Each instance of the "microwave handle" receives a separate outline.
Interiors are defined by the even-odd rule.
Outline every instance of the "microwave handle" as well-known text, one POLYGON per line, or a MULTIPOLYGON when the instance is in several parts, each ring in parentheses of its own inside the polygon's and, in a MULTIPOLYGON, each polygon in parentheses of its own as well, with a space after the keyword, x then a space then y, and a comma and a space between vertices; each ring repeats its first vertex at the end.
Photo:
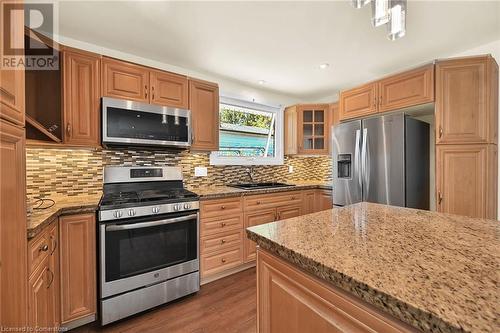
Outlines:
POLYGON ((142 222, 131 224, 116 225, 112 225, 106 226, 106 231, 118 231, 136 229, 144 228, 163 225, 179 222, 185 221, 193 219, 197 219, 197 214, 191 214, 191 215, 161 220, 149 222, 142 222))

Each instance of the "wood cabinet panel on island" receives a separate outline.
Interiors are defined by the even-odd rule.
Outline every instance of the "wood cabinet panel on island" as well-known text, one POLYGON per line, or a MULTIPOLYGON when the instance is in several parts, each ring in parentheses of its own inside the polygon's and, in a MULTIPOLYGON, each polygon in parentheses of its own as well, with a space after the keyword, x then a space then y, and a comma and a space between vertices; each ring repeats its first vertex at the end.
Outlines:
POLYGON ((189 80, 189 107, 191 111, 192 121, 192 142, 191 149, 197 151, 215 151, 219 149, 219 89, 217 84, 191 78, 189 80))
POLYGON ((390 332, 407 333, 416 331, 398 320, 382 313, 371 306, 335 287, 328 285, 324 282, 296 268, 273 255, 259 249, 257 256, 257 331, 261 333, 284 332, 291 332, 295 333, 306 332, 328 333, 333 332, 375 332, 386 333, 390 332))
POLYGON ((63 74, 63 90, 64 94, 63 121, 65 127, 63 137, 64 144, 91 146, 98 146, 100 142, 100 66, 101 56, 96 54, 91 53, 65 47, 63 51, 63 59, 64 63, 63 74))

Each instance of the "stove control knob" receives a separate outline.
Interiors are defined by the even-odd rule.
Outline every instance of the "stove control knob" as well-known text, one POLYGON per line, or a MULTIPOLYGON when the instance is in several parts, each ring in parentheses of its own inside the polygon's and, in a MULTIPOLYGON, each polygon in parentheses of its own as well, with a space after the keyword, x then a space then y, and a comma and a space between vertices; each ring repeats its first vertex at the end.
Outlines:
POLYGON ((173 207, 174 212, 175 211, 179 211, 180 207, 180 205, 178 204, 174 204, 173 207))
POLYGON ((152 212, 156 214, 159 213, 160 209, 159 207, 153 207, 152 210, 152 212))
POLYGON ((132 217, 136 215, 136 213, 134 209, 129 209, 128 212, 128 216, 131 216, 132 217))
POLYGON ((191 204, 187 203, 184 204, 184 209, 190 209, 191 208, 191 204))
POLYGON ((115 218, 121 218, 123 216, 123 212, 118 210, 116 211, 115 211, 113 215, 114 215, 115 218))

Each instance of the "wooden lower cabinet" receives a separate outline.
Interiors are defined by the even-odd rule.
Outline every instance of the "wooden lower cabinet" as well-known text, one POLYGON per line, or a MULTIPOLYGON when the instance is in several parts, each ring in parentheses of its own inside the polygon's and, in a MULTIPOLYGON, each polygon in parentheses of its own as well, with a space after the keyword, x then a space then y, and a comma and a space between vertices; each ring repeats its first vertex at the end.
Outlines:
POLYGON ((292 333, 311 332, 320 333, 343 332, 379 332, 383 333, 400 332, 416 332, 411 327, 388 315, 383 313, 351 295, 304 272, 269 253, 259 249, 257 256, 257 331, 261 333, 274 333, 281 332, 292 333))
POLYGON ((321 208, 326 209, 331 206, 331 190, 323 190, 313 189, 304 191, 298 190, 264 194, 246 195, 239 197, 205 200, 200 201, 200 261, 202 282, 211 281, 250 266, 256 261, 256 244, 247 238, 245 229, 249 227, 281 220, 287 219, 314 212, 321 208), (318 199, 321 204, 317 205, 318 199))
POLYGON ((481 144, 477 145, 436 145, 436 207, 439 212, 455 214, 481 218, 497 218, 496 206, 497 192, 496 178, 498 158, 496 145, 481 144))
POLYGON ((62 216, 59 220, 59 240, 60 266, 61 319, 62 325, 91 315, 95 315, 97 295, 96 290, 96 229, 95 216, 92 212, 91 214, 73 215, 62 216))
POLYGON ((29 327, 34 328, 43 329, 49 328, 53 330, 57 329, 60 325, 59 279, 59 263, 58 242, 58 223, 53 223, 28 243, 30 279, 29 277, 29 304, 28 309, 29 327))
MULTIPOLYGON (((249 227, 258 225, 272 222, 277 220, 277 213, 276 208, 271 208, 273 209, 269 209, 247 213, 243 214, 245 215, 245 229, 249 227)), ((247 262, 255 260, 256 256, 256 244, 252 241, 245 237, 245 248, 244 261, 247 262)))
POLYGON ((317 190, 315 194, 315 211, 320 211, 324 210, 331 209, 333 208, 333 204, 332 191, 330 190, 317 190))

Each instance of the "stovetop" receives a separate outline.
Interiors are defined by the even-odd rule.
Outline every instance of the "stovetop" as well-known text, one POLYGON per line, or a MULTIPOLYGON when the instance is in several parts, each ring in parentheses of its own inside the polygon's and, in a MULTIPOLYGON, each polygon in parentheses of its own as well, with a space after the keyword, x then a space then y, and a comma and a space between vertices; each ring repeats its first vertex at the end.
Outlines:
POLYGON ((176 203, 198 200, 198 195, 190 191, 183 188, 144 189, 136 190, 131 190, 129 189, 122 191, 105 192, 102 197, 99 205, 100 209, 110 209, 134 207, 138 207, 146 205, 150 205, 176 203))

